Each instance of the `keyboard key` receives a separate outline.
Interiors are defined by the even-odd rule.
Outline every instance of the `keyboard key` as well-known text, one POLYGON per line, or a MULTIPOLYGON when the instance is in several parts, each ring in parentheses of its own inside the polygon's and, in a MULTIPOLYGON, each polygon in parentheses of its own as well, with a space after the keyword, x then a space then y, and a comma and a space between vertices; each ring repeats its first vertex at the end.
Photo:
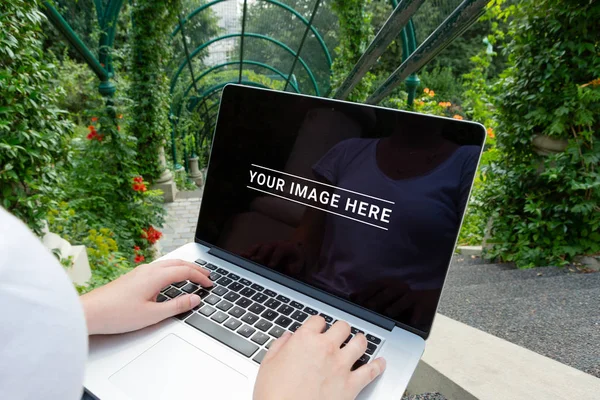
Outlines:
POLYGON ((290 300, 290 299, 282 295, 279 295, 275 298, 278 300, 284 303, 288 303, 290 300))
POLYGON ((223 277, 218 280, 217 279, 217 283, 223 286, 229 286, 233 281, 231 279, 224 277, 223 277))
POLYGON ((240 278, 239 276, 232 273, 230 273, 228 274, 228 278, 229 278, 235 281, 239 280, 240 278))
POLYGON ((300 303, 296 301, 293 301, 290 303, 290 307, 291 306, 298 309, 302 310, 304 307, 305 306, 300 303))
POLYGON ((210 295, 210 293, 204 289, 200 289, 194 293, 202 298, 200 299, 203 299, 208 296, 210 295))
POLYGON ((240 306, 241 307, 246 308, 253 303, 252 302, 252 301, 246 298, 243 297, 236 301, 236 305, 240 306))
POLYGON ((204 268, 206 268, 213 271, 217 269, 218 268, 214 265, 209 263, 205 265, 204 264, 204 268))
POLYGON ((311 308, 307 306, 307 307, 304 308, 304 312, 305 312, 310 315, 317 315, 318 313, 318 311, 311 308))
POLYGON ((215 272, 213 272, 209 275, 209 279, 213 281, 216 281, 222 277, 221 275, 215 272))
POLYGON ((253 328, 247 325, 243 325, 242 327, 237 330, 237 333, 247 338, 251 336, 256 330, 253 328))
POLYGON ((180 290, 173 288, 171 288, 164 293, 164 294, 169 297, 171 298, 175 298, 182 294, 180 290))
POLYGON ((259 292, 263 291, 264 289, 265 288, 257 284, 253 284, 252 286, 251 284, 251 288, 259 292))
POLYGON ((229 290, 221 286, 218 286, 212 290, 212 293, 217 295, 221 296, 227 293, 229 290))
POLYGON ((370 334, 368 334, 367 333, 366 338, 369 342, 371 342, 375 344, 380 344, 382 340, 370 334))
POLYGON ((345 340, 343 343, 343 344, 347 344, 353 337, 353 336, 351 333, 345 340))
POLYGON ((275 342, 275 339, 271 339, 267 344, 265 347, 267 348, 265 349, 270 349, 271 345, 275 342))
POLYGON ((232 330, 234 330, 238 328, 241 324, 241 322, 232 317, 228 319, 223 325, 232 330))
POLYGON ((165 286, 167 287, 162 288, 160 292, 163 293, 167 291, 167 290, 171 288, 171 286, 169 285, 165 286))
POLYGON ((220 311, 219 311, 212 315, 211 319, 219 323, 221 323, 228 319, 229 317, 228 315, 220 311))
POLYGON ((269 299, 268 301, 264 303, 265 306, 274 310, 281 305, 281 302, 278 301, 274 299, 269 299))
POLYGON ((241 320, 244 322, 249 324, 250 325, 254 325, 259 319, 259 317, 249 312, 244 315, 241 320))
POLYGON ((281 336, 285 331, 286 330, 278 326, 274 326, 268 333, 276 338, 282 337, 281 336))
POLYGON ((192 311, 188 311, 177 315, 176 318, 183 320, 189 316, 193 313, 192 311))
POLYGON ((254 356, 253 361, 257 362, 259 365, 262 362, 267 352, 265 349, 261 350, 254 356))
POLYGON ((204 305, 201 309, 200 307, 199 313, 200 313, 205 316, 208 317, 213 314, 216 310, 216 309, 208 305, 204 305))
POLYGON ((370 342, 367 342, 367 346, 366 353, 367 354, 371 355, 374 354, 375 350, 377 349, 377 345, 374 344, 370 342))
POLYGON ((247 286, 251 286, 252 284, 252 282, 244 278, 242 278, 238 281, 241 283, 247 286))
POLYGON ((325 320, 326 322, 331 324, 333 322, 333 318, 323 313, 321 313, 320 316, 322 316, 325 320))
POLYGON ((262 313, 261 316, 266 319, 270 321, 272 321, 279 315, 277 312, 268 309, 262 313))
POLYGON ((252 297, 252 301, 253 300, 259 303, 262 303, 269 298, 265 295, 261 293, 257 293, 252 297))
POLYGON ((215 271, 218 273, 225 276, 226 274, 227 276, 229 272, 226 270, 222 268, 219 268, 215 271))
POLYGON ((367 355, 363 354, 353 365, 351 369, 353 371, 360 367, 360 366, 364 365, 369 361, 370 357, 367 355))
POLYGON ((234 302, 241 297, 240 296, 240 295, 234 292, 230 292, 223 296, 223 298, 229 301, 234 302))
POLYGON ((274 321, 275 323, 275 324, 279 325, 284 328, 288 326, 292 321, 291 319, 282 315, 274 321))
POLYGON ((262 292, 268 296, 272 297, 276 297, 277 295, 277 293, 269 289, 267 289, 262 292))
POLYGON ((196 260, 195 259, 195 263, 200 264, 198 265, 205 266, 207 263, 208 262, 200 258, 196 260))
POLYGON ((241 318, 245 313, 247 311, 242 308, 235 306, 228 312, 229 314, 237 318, 241 318))
POLYGON ((184 321, 190 325, 220 342, 237 351, 247 357, 251 356, 260 348, 255 344, 240 337, 234 333, 211 321, 197 315, 193 315, 184 321))
POLYGON ((329 324, 327 323, 324 328, 322 332, 323 333, 324 333, 329 330, 330 327, 331 329, 331 324, 329 324))
POLYGON ((288 328, 292 333, 296 331, 296 330, 302 326, 300 323, 296 322, 294 323, 288 328))
POLYGON ((355 335, 359 333, 363 333, 364 335, 364 331, 361 330, 357 328, 353 327, 351 327, 351 333, 355 335))
POLYGON ((219 302, 216 307, 221 310, 223 311, 227 311, 233 307, 233 304, 230 302, 226 300, 223 300, 219 302))
POLYGON ((246 287, 244 289, 239 292, 242 296, 250 297, 254 295, 256 292, 256 291, 250 288, 246 287))
POLYGON ((180 288, 189 282, 185 281, 181 281, 179 282, 173 283, 172 286, 174 286, 178 288, 180 288))
MULTIPOLYGON (((238 292, 245 287, 241 284, 237 282, 232 282, 228 287, 228 289, 235 292, 238 292)), ((227 277, 226 279, 228 279, 227 277)))
POLYGON ((270 338, 269 336, 261 332, 257 332, 251 339, 252 341, 261 345, 262 345, 267 342, 270 338))
POLYGON ((248 308, 248 311, 250 311, 257 315, 262 313, 266 308, 262 305, 255 303, 248 308))
POLYGON ((194 284, 190 283, 186 284, 181 290, 187 293, 191 293, 195 292, 198 288, 199 287, 194 284))
POLYGON ((164 301, 169 299, 168 297, 163 295, 164 294, 158 294, 156 301, 157 302, 159 303, 164 302, 164 301))
POLYGON ((284 304, 276 310, 282 314, 286 315, 286 316, 291 314, 293 310, 295 309, 290 306, 284 304))
POLYGON ((259 319, 261 320, 254 325, 257 329, 258 329, 264 332, 265 332, 270 329, 273 325, 272 323, 264 319, 259 319))
POLYGON ((204 299, 204 302, 209 304, 214 305, 220 301, 221 301, 221 298, 212 294, 210 295, 204 299))
POLYGON ((309 315, 299 310, 296 310, 291 316, 291 318, 295 320, 300 322, 304 322, 308 316, 309 315))

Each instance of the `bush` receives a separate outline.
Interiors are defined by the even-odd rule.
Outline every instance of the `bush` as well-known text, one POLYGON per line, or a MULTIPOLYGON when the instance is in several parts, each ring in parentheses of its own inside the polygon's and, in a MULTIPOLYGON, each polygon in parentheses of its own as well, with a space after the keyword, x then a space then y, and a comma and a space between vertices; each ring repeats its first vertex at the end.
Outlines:
POLYGON ((24 221, 36 232, 40 233, 41 223, 49 209, 47 199, 53 197, 59 177, 57 171, 65 158, 67 145, 71 134, 72 125, 65 117, 65 113, 56 106, 62 93, 61 88, 50 84, 50 79, 55 67, 42 53, 42 36, 40 27, 44 17, 37 9, 38 2, 34 0, 16 0, 0 3, 0 204, 9 211, 24 221))
POLYGON ((600 58, 597 22, 600 18, 600 2, 590 2, 547 0, 529 0, 520 4, 510 25, 510 42, 506 50, 510 64, 498 86, 498 127, 497 140, 500 157, 489 166, 484 202, 493 219, 492 237, 494 246, 488 255, 507 261, 514 261, 520 268, 552 264, 566 264, 574 255, 599 253, 600 249, 600 173, 598 166, 600 159, 600 58), (533 151, 532 141, 538 134, 568 141, 567 151, 544 158, 533 151))

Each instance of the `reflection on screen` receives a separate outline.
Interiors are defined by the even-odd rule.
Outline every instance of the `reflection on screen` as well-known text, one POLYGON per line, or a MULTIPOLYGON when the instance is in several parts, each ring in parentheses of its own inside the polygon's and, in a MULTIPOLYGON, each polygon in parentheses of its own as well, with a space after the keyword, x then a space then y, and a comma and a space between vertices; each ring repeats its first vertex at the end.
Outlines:
POLYGON ((426 332, 430 329, 478 161, 484 136, 480 125, 327 100, 239 87, 228 87, 224 96, 214 143, 197 234, 198 238, 405 324, 426 332))

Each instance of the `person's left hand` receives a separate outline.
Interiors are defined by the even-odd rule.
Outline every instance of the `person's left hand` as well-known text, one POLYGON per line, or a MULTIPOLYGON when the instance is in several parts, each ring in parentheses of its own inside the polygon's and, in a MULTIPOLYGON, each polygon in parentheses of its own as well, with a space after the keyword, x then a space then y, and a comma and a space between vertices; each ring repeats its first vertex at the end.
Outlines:
POLYGON ((188 280, 205 287, 212 287, 212 282, 208 277, 210 272, 193 263, 181 260, 164 260, 149 264, 141 265, 110 283, 80 297, 84 309, 89 335, 100 334, 113 334, 134 331, 159 322, 167 318, 189 310, 197 306, 201 300, 198 295, 183 295, 167 302, 159 303, 155 301, 160 290, 171 283, 188 280))

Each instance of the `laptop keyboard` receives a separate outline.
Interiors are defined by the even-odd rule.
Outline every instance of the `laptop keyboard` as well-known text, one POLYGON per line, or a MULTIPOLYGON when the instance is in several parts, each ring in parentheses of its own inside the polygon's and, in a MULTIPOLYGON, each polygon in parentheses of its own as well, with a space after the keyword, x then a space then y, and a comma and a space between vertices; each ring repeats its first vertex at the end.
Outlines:
MULTIPOLYGON (((210 278, 213 282, 213 288, 202 288, 189 281, 176 282, 162 289, 157 298, 157 302, 168 301, 186 293, 195 293, 201 297, 203 303, 191 310, 176 317, 181 320, 257 363, 261 363, 272 343, 287 331, 294 332, 312 315, 321 315, 326 321, 325 332, 336 320, 335 318, 246 279, 199 258, 196 263, 211 271, 210 278)), ((366 352, 356 361, 352 368, 353 370, 367 363, 382 344, 381 339, 358 328, 351 326, 351 333, 341 347, 345 346, 357 333, 365 333, 368 343, 366 352)))

